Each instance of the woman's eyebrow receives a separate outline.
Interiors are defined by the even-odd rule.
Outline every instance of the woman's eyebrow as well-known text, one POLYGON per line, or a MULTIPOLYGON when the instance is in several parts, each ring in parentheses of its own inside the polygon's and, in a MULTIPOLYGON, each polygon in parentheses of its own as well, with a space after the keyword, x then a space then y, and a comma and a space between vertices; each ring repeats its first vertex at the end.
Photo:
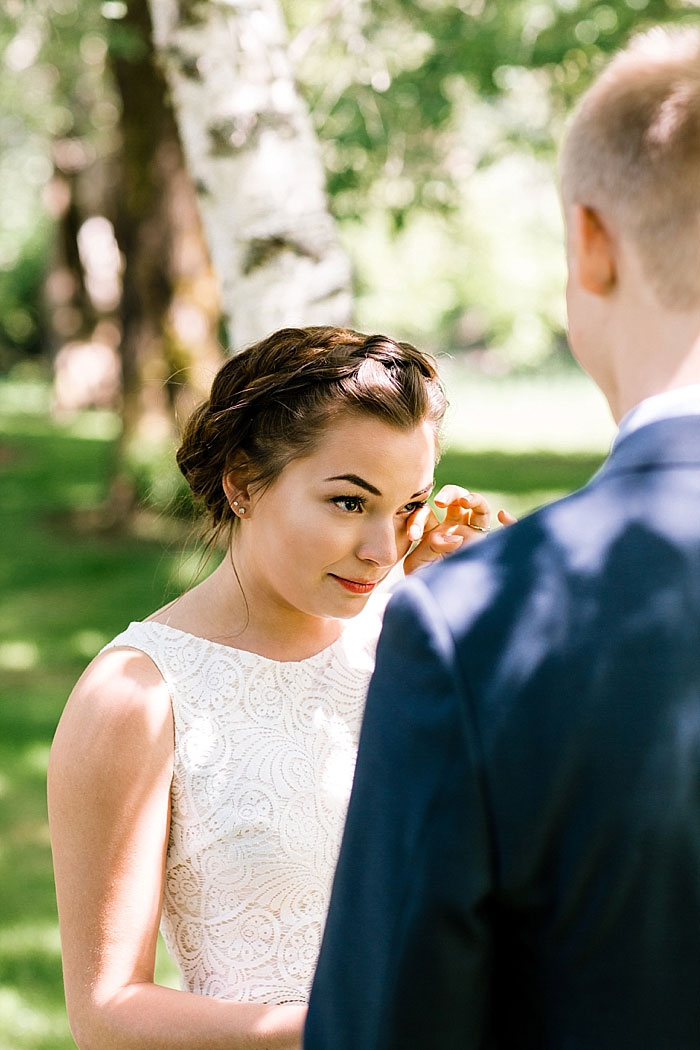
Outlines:
MULTIPOLYGON (((373 485, 357 475, 353 474, 345 474, 337 476, 329 477, 325 481, 346 481, 366 490, 373 495, 377 496, 381 496, 381 492, 373 485)), ((414 499, 430 492, 434 486, 435 483, 433 479, 426 487, 415 493, 410 498, 414 499)))
POLYGON ((366 490, 373 495, 377 496, 381 496, 381 492, 373 485, 355 474, 345 474, 331 477, 324 479, 327 481, 346 481, 366 490))

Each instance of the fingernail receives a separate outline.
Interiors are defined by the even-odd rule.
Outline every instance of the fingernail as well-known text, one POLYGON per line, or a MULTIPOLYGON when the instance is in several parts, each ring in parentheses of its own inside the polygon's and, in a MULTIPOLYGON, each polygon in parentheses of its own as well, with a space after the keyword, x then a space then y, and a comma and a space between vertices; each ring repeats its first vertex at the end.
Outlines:
POLYGON ((422 535, 422 531, 419 527, 415 526, 411 526, 408 531, 408 535, 411 540, 416 540, 420 539, 422 535))

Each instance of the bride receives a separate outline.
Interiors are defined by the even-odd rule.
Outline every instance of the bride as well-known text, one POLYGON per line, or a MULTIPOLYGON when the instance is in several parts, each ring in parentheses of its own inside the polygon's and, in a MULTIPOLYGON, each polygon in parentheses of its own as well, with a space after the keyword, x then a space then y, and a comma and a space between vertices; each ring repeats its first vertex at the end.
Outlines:
POLYGON ((215 379, 209 400, 189 419, 177 462, 213 526, 212 542, 226 541, 226 556, 210 576, 143 622, 133 623, 90 663, 71 695, 56 733, 49 769, 49 806, 68 1016, 80 1050, 254 1050, 298 1050, 352 776, 360 721, 383 609, 380 585, 400 560, 407 573, 456 549, 488 528, 489 508, 482 497, 448 485, 433 500, 447 511, 441 524, 428 504, 445 401, 432 359, 405 343, 335 328, 284 329, 226 362, 215 379), (153 983, 158 924, 182 976, 182 992, 153 983))

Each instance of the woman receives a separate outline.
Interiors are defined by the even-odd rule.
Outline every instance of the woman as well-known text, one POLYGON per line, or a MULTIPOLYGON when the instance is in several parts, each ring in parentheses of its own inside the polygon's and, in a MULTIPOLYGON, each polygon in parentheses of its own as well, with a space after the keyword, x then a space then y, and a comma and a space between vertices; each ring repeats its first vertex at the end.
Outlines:
POLYGON ((57 731, 49 769, 49 804, 69 1019, 80 1049, 205 1050, 265 1047, 297 1050, 350 787, 362 707, 380 624, 381 599, 368 599, 402 557, 407 573, 457 548, 488 528, 489 509, 483 498, 449 485, 434 500, 447 509, 441 525, 428 505, 445 400, 431 359, 409 345, 338 328, 284 329, 228 361, 216 376, 210 398, 189 421, 178 456, 180 468, 211 518, 214 540, 226 536, 228 553, 210 576, 144 622, 133 624, 92 662, 74 689, 57 731), (152 980, 160 913, 164 937, 183 975, 183 992, 159 987, 152 980))

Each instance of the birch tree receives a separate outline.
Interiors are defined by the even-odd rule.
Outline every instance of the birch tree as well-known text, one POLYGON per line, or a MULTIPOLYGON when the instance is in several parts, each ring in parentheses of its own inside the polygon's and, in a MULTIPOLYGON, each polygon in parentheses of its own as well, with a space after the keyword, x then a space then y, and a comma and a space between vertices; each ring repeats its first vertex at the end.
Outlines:
POLYGON ((320 152, 309 114, 297 90, 289 58, 286 29, 277 0, 149 0, 156 46, 169 84, 188 167, 196 185, 206 235, 219 281, 222 310, 232 348, 239 348, 277 327, 302 324, 348 324, 351 310, 350 269, 328 209, 320 152))

